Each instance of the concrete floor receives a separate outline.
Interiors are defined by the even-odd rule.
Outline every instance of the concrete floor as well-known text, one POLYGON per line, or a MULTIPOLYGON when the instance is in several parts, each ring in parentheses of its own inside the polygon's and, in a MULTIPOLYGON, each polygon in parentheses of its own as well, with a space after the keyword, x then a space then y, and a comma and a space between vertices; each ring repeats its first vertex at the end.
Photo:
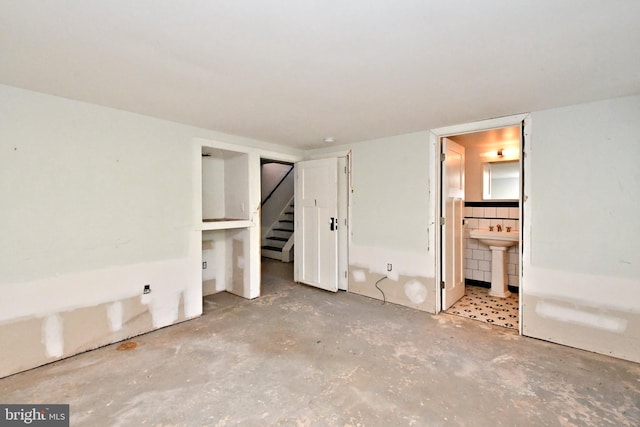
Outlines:
POLYGON ((250 301, 224 293, 205 298, 205 313, 202 317, 134 338, 137 348, 119 352, 115 344, 0 380, 0 403, 70 403, 72 426, 171 426, 404 426, 640 426, 640 365, 519 336, 515 331, 458 317, 429 314, 343 292, 334 294, 290 282, 292 266, 265 260, 263 268, 263 297, 250 301))

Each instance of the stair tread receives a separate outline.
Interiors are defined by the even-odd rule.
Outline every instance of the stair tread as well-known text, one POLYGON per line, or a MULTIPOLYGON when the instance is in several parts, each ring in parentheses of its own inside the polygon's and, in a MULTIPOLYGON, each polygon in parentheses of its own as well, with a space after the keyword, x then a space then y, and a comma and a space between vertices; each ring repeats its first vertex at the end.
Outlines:
POLYGON ((292 223, 295 221, 291 220, 279 220, 279 222, 286 223, 292 223))
POLYGON ((275 231, 281 231, 292 232, 295 230, 291 229, 277 228, 272 229, 275 231))
POLYGON ((262 246, 262 249, 265 250, 270 250, 278 252, 282 252, 282 248, 280 248, 272 246, 264 245, 266 246, 262 246))
POLYGON ((272 240, 283 241, 285 242, 289 240, 288 238, 284 238, 275 236, 271 236, 266 239, 268 240, 272 240))

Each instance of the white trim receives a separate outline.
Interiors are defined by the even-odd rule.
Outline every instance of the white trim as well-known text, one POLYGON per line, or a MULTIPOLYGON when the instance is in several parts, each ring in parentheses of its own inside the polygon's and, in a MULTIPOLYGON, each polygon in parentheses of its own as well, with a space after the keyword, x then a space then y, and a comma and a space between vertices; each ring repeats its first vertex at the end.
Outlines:
POLYGON ((283 162, 294 163, 303 160, 305 156, 299 155, 295 155, 280 153, 269 151, 260 150, 256 150, 256 151, 261 159, 265 159, 279 161, 283 162))
MULTIPOLYGON (((442 164, 440 160, 441 145, 439 140, 443 137, 506 127, 515 125, 519 126, 525 120, 525 129, 531 130, 531 115, 527 113, 513 115, 456 125, 438 128, 430 130, 429 143, 432 147, 432 158, 430 166, 432 171, 431 180, 435 185, 431 192, 430 203, 436 208, 429 211, 436 213, 430 222, 430 232, 433 236, 435 253, 434 262, 435 272, 436 314, 440 313, 442 306, 440 284, 442 280, 442 273, 440 265, 442 256, 440 248, 439 218, 442 214, 441 209, 441 174, 442 164)), ((523 216, 524 197, 521 193, 519 202, 521 211, 520 236, 521 241, 526 227, 530 225, 530 208, 527 208, 526 215, 523 216)), ((521 305, 524 286, 522 270, 522 260, 525 254, 520 254, 521 264, 519 289, 520 295, 520 303, 521 305)), ((525 194, 528 187, 526 183, 530 183, 529 172, 529 160, 524 163, 525 169, 525 194)), ((520 310, 519 334, 521 334, 523 325, 522 310, 520 310)), ((530 135, 525 135, 525 146, 529 152, 530 135)), ((521 155, 521 165, 524 160, 521 155)), ((526 242, 530 242, 529 235, 526 242)), ((523 149, 522 144, 519 149, 523 149)))
POLYGON ((523 314, 524 289, 526 289, 524 270, 530 268, 531 262, 531 210, 531 202, 530 198, 531 190, 531 164, 532 142, 531 134, 532 128, 532 119, 530 114, 523 119, 524 123, 523 135, 524 145, 520 147, 521 151, 521 171, 524 184, 521 188, 520 201, 520 242, 527 242, 520 248, 519 267, 519 333, 523 336, 523 327, 524 323, 523 314))
POLYGON ((305 160, 314 160, 333 157, 347 157, 351 153, 351 149, 343 149, 345 150, 340 150, 329 152, 310 153, 305 156, 305 160))
POLYGON ((530 115, 529 113, 515 115, 489 119, 480 121, 432 129, 430 132, 439 137, 443 137, 453 135, 457 135, 474 132, 518 125, 530 115))

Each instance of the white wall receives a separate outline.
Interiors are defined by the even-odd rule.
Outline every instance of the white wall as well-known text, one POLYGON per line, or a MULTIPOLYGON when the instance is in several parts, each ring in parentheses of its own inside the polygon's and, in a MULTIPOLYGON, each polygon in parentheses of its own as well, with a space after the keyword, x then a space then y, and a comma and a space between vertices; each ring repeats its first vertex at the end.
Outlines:
MULTIPOLYGON (((533 113, 531 137, 527 149, 525 185, 526 189, 525 217, 522 294, 523 333, 530 336, 640 362, 640 299, 635 297, 640 289, 640 223, 635 216, 640 209, 640 97, 636 96, 533 113)), ((431 223, 435 215, 434 190, 435 171, 426 166, 433 147, 427 147, 427 134, 417 133, 334 148, 308 152, 306 156, 318 158, 333 151, 351 150, 353 191, 351 195, 350 291, 377 298, 382 298, 374 286, 375 280, 384 276, 386 263, 392 262, 395 270, 380 284, 392 297, 390 301, 415 307, 405 293, 405 289, 417 289, 412 281, 431 283, 434 291, 425 296, 430 305, 436 297, 434 275, 433 237, 425 230, 435 230, 431 223)), ((423 305, 421 309, 434 310, 423 305)))
MULTIPOLYGON (((65 99, 0 85, 0 228, 2 235, 0 253, 0 343, 12 342, 12 347, 2 346, 1 376, 201 314, 202 289, 200 263, 202 247, 194 204, 194 161, 192 138, 201 137, 281 152, 298 153, 294 150, 65 99), (142 285, 151 284, 153 293, 142 298, 142 285)), ((639 221, 634 217, 640 208, 640 97, 636 96, 534 113, 532 138, 528 156, 527 193, 523 292, 524 334, 640 362, 640 300, 635 297, 640 286, 639 221)), ((381 299, 375 280, 387 276, 380 284, 389 301, 429 311, 435 311, 435 265, 433 228, 435 171, 430 166, 429 132, 420 132, 340 147, 352 150, 352 176, 350 246, 350 291, 381 299), (386 272, 386 263, 393 263, 393 272, 386 272)), ((307 152, 318 157, 336 148, 307 152)))
POLYGON ((379 299, 383 296, 375 287, 375 282, 385 276, 389 278, 379 283, 389 301, 431 312, 435 312, 434 257, 433 243, 429 243, 428 229, 432 220, 429 188, 431 184, 429 164, 429 132, 414 133, 364 142, 347 146, 327 148, 308 152, 308 157, 320 157, 333 151, 351 151, 351 167, 352 191, 349 196, 351 220, 349 251, 349 291, 379 299), (389 262, 394 267, 390 273, 385 269, 389 262))
POLYGON ((525 205, 525 220, 530 225, 524 229, 525 252, 523 262, 523 296, 524 334, 568 345, 636 361, 640 361, 640 233, 640 222, 637 217, 640 206, 640 97, 635 96, 533 113, 528 172, 525 176, 526 193, 529 197, 525 205))
POLYGON ((291 169, 291 165, 279 163, 264 163, 261 168, 261 189, 262 199, 263 201, 289 171, 291 169))
POLYGON ((0 345, 3 349, 0 359, 0 377, 24 369, 198 315, 202 311, 201 245, 195 201, 193 137, 201 137, 283 152, 296 152, 290 149, 107 108, 0 85, 0 235, 0 345), (151 284, 152 294, 141 296, 144 284, 151 284))

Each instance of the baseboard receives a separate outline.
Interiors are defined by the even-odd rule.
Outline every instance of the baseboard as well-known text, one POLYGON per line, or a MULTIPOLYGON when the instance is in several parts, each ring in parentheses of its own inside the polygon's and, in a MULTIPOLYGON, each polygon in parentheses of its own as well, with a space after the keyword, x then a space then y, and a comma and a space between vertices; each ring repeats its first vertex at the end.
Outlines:
MULTIPOLYGON (((491 283, 489 282, 482 281, 471 279, 465 278, 465 286, 476 286, 486 288, 491 288, 491 283)), ((518 286, 508 285, 508 290, 513 293, 519 293, 519 288, 518 286)))

